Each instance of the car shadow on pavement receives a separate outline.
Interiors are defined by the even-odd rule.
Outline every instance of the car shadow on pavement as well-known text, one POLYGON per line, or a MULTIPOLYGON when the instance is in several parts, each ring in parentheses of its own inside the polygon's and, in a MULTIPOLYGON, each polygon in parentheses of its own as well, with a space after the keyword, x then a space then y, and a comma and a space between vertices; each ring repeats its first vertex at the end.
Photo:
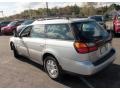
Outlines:
POLYGON ((25 62, 34 66, 43 71, 44 71, 44 70, 43 66, 35 62, 33 62, 33 61, 28 59, 28 58, 21 56, 20 58, 16 58, 19 60, 23 62, 25 62))
MULTIPOLYGON (((113 64, 104 70, 94 75, 90 76, 86 76, 84 77, 88 82, 89 84, 96 88, 120 88, 120 65, 114 64, 113 64)), ((78 76, 74 77, 73 75, 67 75, 64 77, 63 78, 62 82, 60 82, 60 83, 65 85, 69 87, 76 88, 88 88, 89 86, 85 83, 82 81, 81 82, 80 76, 78 76)))
POLYGON ((88 79, 94 87, 101 88, 120 88, 120 65, 114 64, 113 64, 106 69, 99 73, 97 73, 97 74, 90 77, 88 77, 88 79))
MULTIPOLYGON (((110 66, 106 69, 94 75, 87 77, 89 76, 85 76, 86 79, 93 87, 98 88, 120 88, 120 65, 115 64, 111 64, 111 66, 110 66)), ((68 87, 75 88, 88 88, 88 87, 82 80, 81 82, 80 76, 76 75, 69 74, 66 74, 62 76, 64 77, 59 81, 55 81, 57 82, 64 85, 68 87)), ((19 60, 30 64, 36 67, 44 72, 44 70, 42 66, 34 62, 23 57, 19 59, 19 60)))

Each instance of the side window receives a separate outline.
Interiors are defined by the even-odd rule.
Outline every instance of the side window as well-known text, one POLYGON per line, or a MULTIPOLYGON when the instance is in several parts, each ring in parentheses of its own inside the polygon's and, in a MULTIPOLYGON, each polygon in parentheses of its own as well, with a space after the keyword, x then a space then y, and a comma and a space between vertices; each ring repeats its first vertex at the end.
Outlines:
POLYGON ((25 37, 29 37, 32 27, 33 26, 29 26, 25 28, 24 28, 20 34, 20 36, 25 37))
POLYGON ((37 24, 39 25, 34 25, 31 32, 30 37, 39 38, 45 38, 45 36, 44 25, 41 25, 37 24))
POLYGON ((56 39, 69 40, 73 40, 73 38, 74 40, 73 35, 70 29, 68 24, 48 24, 50 25, 46 25, 46 34, 48 38, 52 39, 56 39))

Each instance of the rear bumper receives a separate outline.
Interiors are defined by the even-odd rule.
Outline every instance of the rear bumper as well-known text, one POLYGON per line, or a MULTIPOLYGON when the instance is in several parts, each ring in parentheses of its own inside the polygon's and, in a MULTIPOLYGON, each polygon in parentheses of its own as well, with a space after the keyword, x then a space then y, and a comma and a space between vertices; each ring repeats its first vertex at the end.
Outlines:
POLYGON ((120 26, 116 26, 115 29, 115 33, 120 33, 120 26))
MULTIPOLYGON (((108 58, 104 58, 107 59, 102 62, 96 65, 93 63, 89 61, 84 61, 82 62, 78 61, 74 61, 74 63, 72 63, 72 67, 73 66, 69 71, 77 74, 86 75, 92 75, 100 71, 109 65, 115 60, 115 51, 113 48, 112 50, 114 53, 112 53, 112 55, 108 57, 107 55, 108 58)), ((99 61, 102 59, 98 60, 99 61)))

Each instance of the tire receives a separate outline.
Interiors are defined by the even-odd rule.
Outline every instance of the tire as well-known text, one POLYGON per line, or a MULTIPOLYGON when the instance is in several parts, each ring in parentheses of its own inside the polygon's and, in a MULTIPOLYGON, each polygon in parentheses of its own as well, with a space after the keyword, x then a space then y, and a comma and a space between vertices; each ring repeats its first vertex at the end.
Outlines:
POLYGON ((18 52, 15 47, 14 44, 11 44, 12 50, 13 48, 13 53, 15 58, 20 58, 20 54, 19 56, 18 52))
POLYGON ((113 39, 115 36, 114 32, 112 31, 109 32, 111 35, 113 39))
POLYGON ((54 57, 50 56, 47 56, 44 61, 44 67, 46 72, 51 79, 56 80, 60 80, 62 75, 62 71, 61 73, 62 70, 59 65, 57 61, 54 57))
POLYGON ((114 37, 118 37, 120 35, 114 31, 114 37))
POLYGON ((115 25, 113 26, 114 32, 114 37, 119 37, 119 34, 115 32, 115 25))
POLYGON ((115 25, 113 25, 113 36, 116 37, 115 29, 115 25))

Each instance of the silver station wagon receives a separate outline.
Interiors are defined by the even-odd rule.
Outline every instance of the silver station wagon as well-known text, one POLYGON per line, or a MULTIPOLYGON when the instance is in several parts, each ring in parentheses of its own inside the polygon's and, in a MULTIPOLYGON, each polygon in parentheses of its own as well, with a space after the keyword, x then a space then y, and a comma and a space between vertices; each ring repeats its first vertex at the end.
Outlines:
POLYGON ((112 46, 112 38, 110 34, 103 28, 98 24, 97 25, 96 21, 85 18, 72 18, 66 19, 68 18, 64 18, 60 19, 51 19, 37 20, 35 21, 31 24, 27 26, 20 32, 18 36, 11 37, 10 40, 10 46, 13 51, 15 57, 18 58, 22 55, 34 61, 42 65, 49 76, 51 78, 55 80, 59 79, 63 72, 64 71, 82 75, 92 75, 100 71, 112 63, 115 59, 115 50, 112 46))

